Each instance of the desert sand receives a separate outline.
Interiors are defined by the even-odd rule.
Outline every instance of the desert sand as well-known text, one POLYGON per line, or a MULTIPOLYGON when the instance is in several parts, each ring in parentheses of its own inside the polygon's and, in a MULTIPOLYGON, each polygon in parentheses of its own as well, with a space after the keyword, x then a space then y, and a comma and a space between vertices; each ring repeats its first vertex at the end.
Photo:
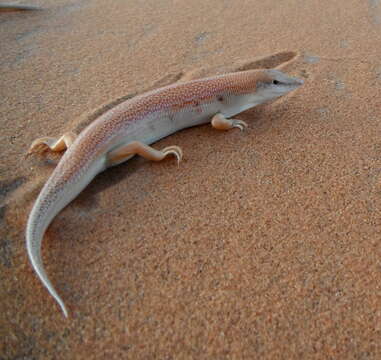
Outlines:
POLYGON ((104 0, 30 0, 13 4, 39 6, 40 10, 0 12, 0 155, 0 359, 375 359, 381 358, 381 217, 381 2, 353 0, 226 1, 184 0, 108 1, 104 0), (42 136, 58 136, 68 130, 79 131, 116 102, 155 87, 228 71, 277 67, 306 81, 303 87, 288 96, 245 112, 239 118, 250 123, 248 131, 217 132, 208 125, 182 131, 153 145, 158 148, 174 144, 182 147, 185 159, 178 167, 172 158, 156 164, 137 157, 98 176, 52 223, 43 241, 43 257, 48 275, 71 311, 67 320, 34 273, 27 258, 24 234, 27 217, 40 189, 61 157, 57 154, 24 158, 31 141, 42 136))

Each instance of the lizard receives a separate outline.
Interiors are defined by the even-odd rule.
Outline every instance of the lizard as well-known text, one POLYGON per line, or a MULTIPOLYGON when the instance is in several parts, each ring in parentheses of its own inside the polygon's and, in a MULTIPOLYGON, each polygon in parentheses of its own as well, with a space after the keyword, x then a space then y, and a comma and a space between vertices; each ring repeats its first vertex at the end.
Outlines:
POLYGON ((79 194, 92 180, 96 175, 108 168, 124 162, 134 156, 139 155, 149 160, 160 161, 169 156, 175 156, 179 164, 183 156, 182 148, 175 145, 158 150, 154 149, 151 144, 171 134, 186 128, 211 122, 213 128, 220 130, 238 129, 243 130, 248 127, 248 123, 231 117, 255 106, 282 96, 298 88, 303 84, 303 80, 289 76, 276 69, 262 69, 237 72, 173 84, 138 95, 119 104, 99 116, 78 135, 68 131, 59 138, 45 137, 37 139, 31 144, 27 154, 35 153, 66 151, 60 160, 40 192, 29 215, 26 228, 26 247, 31 266, 43 284, 60 307, 65 317, 68 317, 68 311, 63 301, 54 288, 44 269, 41 253, 42 241, 46 230, 57 214, 79 194))

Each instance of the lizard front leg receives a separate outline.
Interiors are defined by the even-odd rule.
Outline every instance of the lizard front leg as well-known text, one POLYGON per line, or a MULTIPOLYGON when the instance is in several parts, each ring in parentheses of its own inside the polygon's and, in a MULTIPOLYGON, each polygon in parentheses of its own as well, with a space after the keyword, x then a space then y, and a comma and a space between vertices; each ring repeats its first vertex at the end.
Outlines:
POLYGON ((130 158, 135 155, 139 155, 149 160, 156 161, 160 161, 169 155, 174 155, 177 159, 178 164, 181 160, 183 155, 180 147, 176 146, 170 146, 165 148, 160 151, 153 148, 145 144, 138 141, 133 141, 126 145, 110 152, 107 156, 107 166, 113 166, 122 163, 130 158))
POLYGON ((77 136, 74 132, 68 132, 64 134, 59 138, 49 137, 44 137, 34 140, 27 153, 27 155, 34 153, 42 153, 48 150, 55 152, 59 152, 67 149, 74 141, 77 136))
POLYGON ((242 131, 249 126, 248 125, 247 123, 241 120, 233 119, 228 119, 223 115, 221 113, 217 113, 212 119, 211 121, 211 125, 216 129, 221 130, 228 130, 234 128, 238 128, 242 131))

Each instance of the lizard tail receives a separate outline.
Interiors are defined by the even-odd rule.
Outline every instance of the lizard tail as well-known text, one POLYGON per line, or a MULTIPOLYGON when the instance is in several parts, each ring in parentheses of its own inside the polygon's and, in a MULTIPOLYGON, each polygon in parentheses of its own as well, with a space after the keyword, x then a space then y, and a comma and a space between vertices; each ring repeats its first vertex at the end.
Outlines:
POLYGON ((94 162, 79 173, 74 180, 65 182, 62 178, 63 170, 65 164, 63 157, 50 178, 44 186, 37 199, 29 216, 26 231, 26 246, 31 265, 43 284, 61 308, 64 315, 68 318, 68 311, 63 301, 54 288, 47 275, 44 269, 41 254, 42 241, 46 230, 56 215, 80 193, 98 173, 104 169, 104 164, 103 159, 94 162))
POLYGON ((43 216, 46 212, 42 212, 42 208, 40 198, 36 202, 29 217, 26 232, 26 242, 28 255, 32 266, 41 281, 51 295, 59 305, 65 317, 68 317, 68 311, 63 301, 56 291, 46 273, 43 264, 41 254, 41 246, 43 237, 46 229, 49 225, 55 215, 52 214, 43 216))

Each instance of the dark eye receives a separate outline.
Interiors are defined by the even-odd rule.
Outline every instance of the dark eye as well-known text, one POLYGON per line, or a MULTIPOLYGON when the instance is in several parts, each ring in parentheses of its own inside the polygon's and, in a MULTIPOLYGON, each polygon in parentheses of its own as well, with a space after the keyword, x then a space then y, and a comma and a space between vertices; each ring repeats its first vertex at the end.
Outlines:
POLYGON ((273 80, 273 84, 275 85, 279 85, 281 83, 277 80, 273 80))

